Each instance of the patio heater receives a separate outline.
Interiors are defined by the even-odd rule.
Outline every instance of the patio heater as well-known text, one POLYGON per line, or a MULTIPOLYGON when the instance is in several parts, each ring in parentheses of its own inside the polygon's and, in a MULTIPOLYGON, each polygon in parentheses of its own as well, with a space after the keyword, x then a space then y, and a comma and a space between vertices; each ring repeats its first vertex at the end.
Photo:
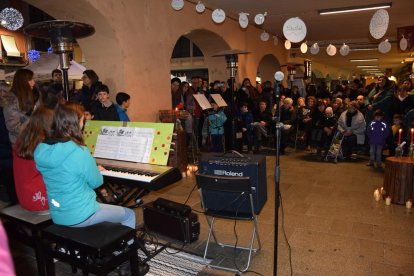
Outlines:
POLYGON ((226 140, 226 150, 234 150, 236 143, 236 125, 235 118, 232 114, 237 111, 237 107, 235 105, 234 98, 235 78, 237 73, 238 63, 238 55, 243 54, 247 54, 251 52, 240 50, 226 50, 217 53, 212 56, 215 57, 224 56, 226 64, 226 68, 230 70, 230 90, 231 94, 230 109, 230 115, 227 121, 228 123, 228 132, 226 140))
POLYGON ((70 67, 70 59, 69 55, 73 52, 73 43, 76 38, 83 38, 92 35, 95 31, 94 27, 89 24, 71 21, 55 20, 51 21, 46 21, 33 24, 27 26, 24 29, 25 34, 33 37, 44 38, 49 38, 51 42, 51 46, 54 53, 59 55, 60 61, 60 67, 63 73, 63 92, 67 102, 69 99, 69 86, 68 71, 70 67))

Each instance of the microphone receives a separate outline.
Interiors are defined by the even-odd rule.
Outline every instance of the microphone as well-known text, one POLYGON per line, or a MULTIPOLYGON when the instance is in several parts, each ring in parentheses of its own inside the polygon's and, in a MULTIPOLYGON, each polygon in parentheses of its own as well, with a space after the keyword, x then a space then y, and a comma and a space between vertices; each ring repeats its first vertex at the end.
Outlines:
POLYGON ((277 117, 280 118, 280 89, 279 84, 284 78, 284 73, 281 71, 277 71, 274 76, 276 81, 275 86, 275 93, 276 107, 276 111, 278 115, 277 117))

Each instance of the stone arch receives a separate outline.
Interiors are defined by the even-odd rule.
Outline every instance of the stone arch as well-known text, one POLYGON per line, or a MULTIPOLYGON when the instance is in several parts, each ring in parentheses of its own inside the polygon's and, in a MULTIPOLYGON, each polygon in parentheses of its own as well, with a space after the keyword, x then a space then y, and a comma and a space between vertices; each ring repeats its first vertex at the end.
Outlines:
MULTIPOLYGON (((230 49, 229 44, 224 40, 222 36, 212 31, 205 29, 195 29, 190 31, 183 34, 183 36, 187 38, 199 47, 199 48, 203 53, 204 57, 201 59, 185 59, 181 61, 176 61, 172 60, 171 65, 171 69, 177 69, 182 68, 186 69, 207 68, 209 72, 209 77, 210 81, 219 80, 225 80, 229 77, 226 71, 226 64, 223 57, 211 57, 216 53, 221 51, 230 49)), ((178 37, 176 41, 180 38, 178 37)))
POLYGON ((274 75, 276 71, 280 70, 280 63, 278 59, 272 54, 267 54, 262 57, 258 65, 257 70, 260 74, 261 80, 262 82, 269 81, 274 81, 274 75))

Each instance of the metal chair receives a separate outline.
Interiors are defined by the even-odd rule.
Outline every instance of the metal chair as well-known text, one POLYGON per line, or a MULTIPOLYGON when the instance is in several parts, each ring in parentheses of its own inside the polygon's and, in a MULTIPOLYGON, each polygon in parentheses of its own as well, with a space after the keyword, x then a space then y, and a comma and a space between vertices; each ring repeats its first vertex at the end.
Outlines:
POLYGON ((261 248, 260 238, 258 234, 257 217, 254 210, 253 197, 250 177, 230 177, 209 175, 198 173, 196 179, 200 194, 202 206, 209 226, 209 231, 203 256, 205 265, 209 267, 236 272, 243 272, 247 271, 250 265, 251 257, 253 252, 259 252, 261 248), (253 227, 248 247, 243 247, 232 244, 219 243, 214 232, 214 223, 216 219, 243 220, 252 221, 253 227), (248 251, 247 259, 243 267, 239 269, 238 267, 234 268, 217 265, 211 263, 207 263, 207 255, 211 237, 212 235, 215 242, 222 247, 229 247, 248 251), (253 248, 255 237, 257 238, 258 248, 253 248))

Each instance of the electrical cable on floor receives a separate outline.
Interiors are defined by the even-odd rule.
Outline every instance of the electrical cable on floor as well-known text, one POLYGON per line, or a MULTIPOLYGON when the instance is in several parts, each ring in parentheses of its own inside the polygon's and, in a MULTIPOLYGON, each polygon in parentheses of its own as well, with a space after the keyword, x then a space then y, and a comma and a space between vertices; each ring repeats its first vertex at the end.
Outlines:
POLYGON ((195 184, 189 194, 187 198, 183 204, 184 205, 186 205, 188 202, 193 192, 197 186, 197 184, 195 184))
POLYGON ((291 276, 293 275, 292 259, 291 252, 291 247, 287 238, 286 231, 285 232, 284 214, 284 210, 283 205, 282 196, 281 192, 279 192, 279 196, 281 209, 282 213, 282 229, 284 237, 285 240, 288 246, 289 257, 290 273, 291 276))
MULTIPOLYGON (((236 229, 237 219, 239 209, 243 203, 244 203, 247 198, 248 197, 244 197, 244 198, 240 204, 237 207, 235 211, 235 216, 233 230, 235 237, 236 241, 235 241, 233 258, 233 262, 236 268, 241 274, 236 273, 235 276, 247 273, 252 273, 263 276, 265 276, 260 273, 252 270, 248 270, 244 272, 241 271, 237 264, 236 259, 236 252, 238 241, 238 237, 236 229)), ((245 193, 243 193, 239 196, 241 196, 245 193)))

